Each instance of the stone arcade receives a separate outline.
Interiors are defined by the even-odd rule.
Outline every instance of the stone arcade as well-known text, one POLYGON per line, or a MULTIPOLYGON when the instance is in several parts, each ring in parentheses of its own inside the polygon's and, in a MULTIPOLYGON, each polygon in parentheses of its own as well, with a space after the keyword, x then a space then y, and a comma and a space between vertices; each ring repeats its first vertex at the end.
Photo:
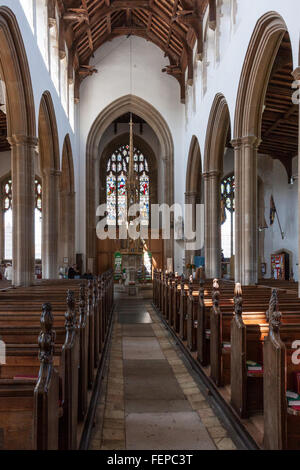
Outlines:
MULTIPOLYGON (((0 450, 147 450, 300 449, 300 370, 296 346, 300 341, 299 226, 299 111, 300 97, 299 28, 300 3, 292 0, 61 0, 1 0, 0 9, 0 450), (203 246, 194 245, 187 233, 188 226, 203 233, 203 246), (139 241, 120 234, 131 227, 136 226, 145 231, 139 241), (182 213, 170 210, 169 237, 163 223, 163 210, 181 206, 182 213), (156 236, 152 236, 154 205, 160 206, 156 236), (205 213, 204 222, 197 221, 199 204, 205 213), (184 209, 187 204, 192 208, 191 225, 184 209), (132 203, 140 205, 136 214, 128 213, 132 203)), ((110 464, 140 465, 142 461, 116 453, 110 464)))

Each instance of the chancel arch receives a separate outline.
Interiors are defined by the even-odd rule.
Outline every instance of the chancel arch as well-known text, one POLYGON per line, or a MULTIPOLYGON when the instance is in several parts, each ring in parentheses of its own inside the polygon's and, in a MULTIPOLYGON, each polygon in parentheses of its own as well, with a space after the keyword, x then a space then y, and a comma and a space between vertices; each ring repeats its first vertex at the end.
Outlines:
POLYGON ((205 223, 205 267, 207 276, 212 278, 221 276, 221 196, 220 186, 223 175, 224 156, 225 152, 230 146, 230 118, 228 106, 225 97, 221 94, 217 94, 214 99, 209 118, 206 136, 204 162, 204 170, 203 175, 204 179, 205 223))
POLYGON ((65 138, 63 146, 62 157, 60 185, 60 225, 59 230, 60 234, 59 241, 59 266, 69 266, 75 263, 75 197, 74 174, 73 154, 69 134, 65 138))
MULTIPOLYGON (((259 259, 261 252, 258 245, 259 233, 263 230, 271 229, 271 224, 266 224, 262 227, 258 227, 258 174, 262 177, 266 174, 266 169, 275 171, 276 160, 282 161, 287 171, 286 187, 292 175, 292 159, 298 155, 298 107, 292 103, 293 61, 290 41, 286 25, 281 16, 275 12, 269 12, 259 19, 252 36, 245 59, 240 80, 236 105, 233 144, 235 151, 236 211, 236 243, 235 276, 236 280, 246 285, 256 283, 260 273, 259 259)), ((281 232, 282 248, 288 242, 281 232)), ((266 259, 269 269, 270 275, 270 260, 266 259)), ((287 187, 285 197, 289 197, 287 187)), ((273 195, 269 193, 269 201, 273 195)), ((273 173, 273 182, 276 177, 273 173)))
MULTIPOLYGON (((158 142, 157 157, 157 164, 160 165, 160 171, 161 185, 163 189, 161 201, 172 206, 174 199, 174 151, 172 135, 166 122, 157 110, 152 105, 140 98, 133 95, 127 95, 115 101, 108 106, 101 112, 91 128, 87 141, 86 166, 86 203, 87 207, 86 216, 86 244, 87 262, 91 268, 95 265, 96 253, 96 201, 99 201, 99 189, 97 186, 96 175, 98 175, 99 163, 99 147, 101 139, 108 128, 117 118, 126 114, 131 113, 141 118, 149 125, 156 137, 158 142)), ((164 244, 164 266, 166 266, 167 258, 173 258, 173 233, 170 240, 166 240, 164 244)))
MULTIPOLYGON (((192 216, 191 227, 194 233, 196 230, 196 206, 203 203, 203 182, 202 169, 201 152, 198 140, 196 136, 192 136, 189 152, 187 168, 186 181, 185 203, 192 206, 192 216)), ((201 250, 189 250, 185 249, 185 264, 194 264, 194 257, 201 254, 201 250)))
POLYGON ((13 210, 13 241, 12 245, 13 259, 13 284, 18 285, 30 285, 33 279, 34 267, 34 200, 33 196, 34 188, 34 170, 35 148, 37 143, 36 135, 35 111, 31 79, 25 50, 21 34, 15 16, 9 8, 2 6, 0 10, 0 77, 3 82, 5 99, 5 115, 7 128, 6 137, 10 145, 11 157, 11 172, 14 189, 12 196, 13 210))
MULTIPOLYGON (((151 207, 158 202, 158 167, 156 153, 157 139, 145 121, 138 116, 127 113, 116 120, 107 130, 103 138, 106 143, 100 145, 99 177, 99 204, 107 204, 107 225, 116 229, 118 235, 121 223, 126 223, 127 199, 127 184, 129 168, 130 150, 130 132, 123 132, 129 128, 129 121, 132 116, 133 123, 133 150, 134 172, 137 182, 139 198, 141 222, 144 227, 148 226, 148 240, 144 244, 145 251, 151 251, 153 263, 162 268, 162 259, 161 240, 155 241, 151 240, 151 207)), ((97 264, 99 272, 113 266, 115 253, 119 251, 126 252, 126 240, 109 241, 97 240, 97 264)), ((126 264, 126 258, 122 264, 126 264)))
POLYGON ((58 135, 55 115, 52 100, 49 92, 45 92, 42 97, 40 105, 38 126, 39 136, 39 163, 43 186, 43 229, 42 266, 43 278, 47 279, 56 278, 58 274, 58 245, 59 223, 59 185, 60 169, 58 135))

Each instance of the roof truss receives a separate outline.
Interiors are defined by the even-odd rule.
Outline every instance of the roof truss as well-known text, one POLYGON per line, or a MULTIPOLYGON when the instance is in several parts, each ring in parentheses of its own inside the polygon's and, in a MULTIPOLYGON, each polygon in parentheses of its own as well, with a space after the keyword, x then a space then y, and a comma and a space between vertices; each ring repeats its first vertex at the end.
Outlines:
POLYGON ((62 15, 62 20, 72 42, 72 60, 76 70, 77 92, 79 96, 79 87, 82 80, 91 74, 91 69, 87 67, 94 52, 106 42, 122 35, 136 35, 154 43, 161 49, 169 60, 169 64, 162 70, 178 80, 181 91, 181 102, 185 97, 185 82, 186 68, 188 71, 187 75, 188 85, 193 82, 193 47, 197 41, 197 58, 202 61, 203 45, 203 17, 207 7, 209 7, 209 21, 210 27, 215 28, 216 0, 60 0, 62 15))

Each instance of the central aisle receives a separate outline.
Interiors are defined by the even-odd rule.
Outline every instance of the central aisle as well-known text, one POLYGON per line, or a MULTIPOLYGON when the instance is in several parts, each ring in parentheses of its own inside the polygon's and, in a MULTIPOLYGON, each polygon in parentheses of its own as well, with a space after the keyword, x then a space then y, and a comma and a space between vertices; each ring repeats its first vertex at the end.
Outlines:
POLYGON ((90 449, 105 450, 196 450, 235 449, 234 444, 200 390, 190 372, 180 357, 180 353, 173 340, 164 327, 151 305, 150 292, 134 298, 122 294, 116 295, 117 301, 108 372, 106 379, 106 392, 98 406, 95 429, 90 449))

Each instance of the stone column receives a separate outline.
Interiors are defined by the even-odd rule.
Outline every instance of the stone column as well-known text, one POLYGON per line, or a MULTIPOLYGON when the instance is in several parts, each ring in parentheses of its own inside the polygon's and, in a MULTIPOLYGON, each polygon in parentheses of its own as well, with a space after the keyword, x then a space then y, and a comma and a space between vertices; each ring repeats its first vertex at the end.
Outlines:
POLYGON ((69 221, 68 228, 68 256, 70 261, 73 265, 76 261, 75 250, 75 192, 70 192, 68 195, 68 217, 69 221))
POLYGON ((75 263, 75 220, 74 216, 75 202, 75 192, 62 191, 60 194, 61 201, 60 202, 60 230, 59 257, 59 264, 63 266, 64 258, 68 257, 70 265, 75 263))
POLYGON ((15 135, 8 139, 11 146, 11 160, 13 191, 13 198, 12 202, 13 206, 13 284, 17 286, 28 286, 32 284, 34 277, 34 211, 34 187, 35 175, 34 171, 35 157, 35 150, 37 143, 37 139, 31 137, 20 135, 15 135))
POLYGON ((241 211, 242 207, 241 202, 241 196, 242 174, 242 143, 240 139, 236 139, 231 141, 234 148, 234 165, 235 187, 235 214, 234 212, 235 220, 235 282, 242 282, 241 273, 242 249, 241 232, 242 234, 241 225, 241 211))
POLYGON ((240 282, 244 285, 251 285, 256 283, 258 279, 258 248, 257 197, 257 150, 259 143, 258 137, 253 136, 247 136, 235 142, 236 200, 236 276, 236 280, 240 282))
POLYGON ((209 278, 219 278, 221 274, 221 237, 220 214, 220 173, 217 171, 210 171, 203 174, 205 193, 205 266, 206 276, 209 278))
POLYGON ((58 248, 59 228, 58 224, 59 218, 59 206, 58 202, 59 188, 59 179, 61 172, 54 170, 45 170, 43 177, 43 218, 42 237, 43 241, 42 254, 42 261, 43 279, 54 279, 58 278, 58 248))
MULTIPOLYGON (((298 186, 298 279, 300 279, 300 263, 299 258, 300 260, 300 186, 299 179, 297 180, 298 186)), ((299 178, 300 162, 300 108, 299 110, 299 115, 298 136, 298 143, 299 147, 298 154, 298 176, 299 178)), ((300 89, 300 66, 296 68, 292 74, 294 78, 297 82, 298 89, 300 89)), ((299 93, 297 97, 298 103, 300 106, 300 102, 299 98, 300 94, 299 93)), ((300 297, 300 281, 299 284, 298 282, 299 286, 298 296, 300 297)))
MULTIPOLYGON (((194 231, 195 233, 196 227, 196 213, 197 193, 195 192, 189 192, 185 193, 185 204, 193 205, 192 206, 192 231, 194 231)), ((186 264, 192 262, 191 258, 195 255, 195 251, 185 249, 185 258, 186 264)))
MULTIPOLYGON (((171 226, 170 233, 170 240, 164 240, 163 244, 164 248, 164 258, 163 262, 164 270, 167 269, 167 262, 168 258, 173 258, 173 268, 174 266, 174 214, 171 210, 170 222, 171 226)), ((164 203, 169 204, 171 201, 172 187, 172 183, 170 180, 168 172, 168 162, 166 157, 162 156, 163 170, 163 174, 161 180, 164 184, 164 203)))

